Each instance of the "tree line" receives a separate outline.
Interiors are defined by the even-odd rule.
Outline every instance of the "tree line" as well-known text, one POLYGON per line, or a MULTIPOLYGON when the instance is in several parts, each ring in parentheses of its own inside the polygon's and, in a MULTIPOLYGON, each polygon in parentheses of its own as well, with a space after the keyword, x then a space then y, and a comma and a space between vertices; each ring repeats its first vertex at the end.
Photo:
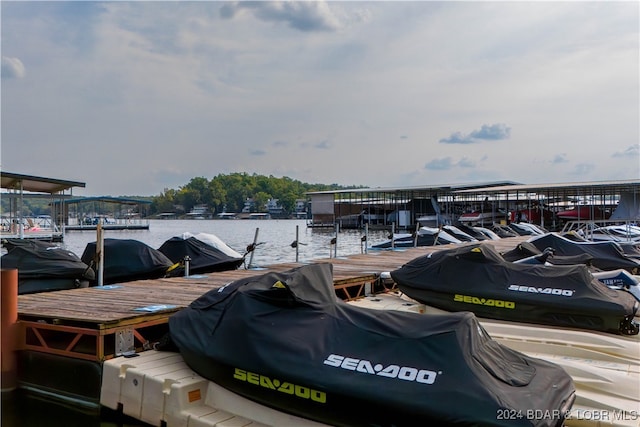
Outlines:
POLYGON ((210 179, 203 177, 192 178, 189 183, 177 189, 165 189, 160 195, 152 197, 152 203, 150 209, 151 215, 167 212, 176 212, 177 208, 188 212, 196 205, 206 205, 214 214, 221 212, 241 212, 247 200, 252 199, 255 212, 265 211, 264 206, 269 199, 277 199, 280 206, 288 213, 295 211, 296 200, 308 198, 305 193, 312 191, 325 191, 352 188, 360 188, 356 186, 341 186, 337 184, 314 184, 306 183, 286 177, 279 177, 242 173, 232 173, 230 174, 220 174, 210 179))
MULTIPOLYGON (((307 199, 306 193, 312 191, 325 191, 354 188, 362 188, 362 186, 343 186, 336 184, 314 184, 306 183, 286 177, 279 177, 242 173, 233 173, 229 174, 220 174, 211 179, 200 177, 192 178, 189 183, 176 189, 166 189, 160 194, 156 196, 130 196, 128 197, 152 202, 146 214, 151 216, 166 212, 178 214, 188 212, 196 205, 206 205, 213 214, 221 212, 241 212, 247 200, 252 198, 255 212, 265 212, 264 206, 269 199, 277 199, 279 205, 283 207, 284 211, 290 213, 295 210, 296 201, 300 199, 307 199)), ((32 198, 24 199, 22 206, 22 215, 31 216, 50 214, 51 208, 49 195, 42 198, 32 198)), ((0 203, 0 210, 3 214, 11 211, 10 198, 1 198, 0 203)), ((105 212, 95 212, 99 214, 110 214, 106 209, 105 212)), ((95 209, 101 210, 99 202, 95 209)))

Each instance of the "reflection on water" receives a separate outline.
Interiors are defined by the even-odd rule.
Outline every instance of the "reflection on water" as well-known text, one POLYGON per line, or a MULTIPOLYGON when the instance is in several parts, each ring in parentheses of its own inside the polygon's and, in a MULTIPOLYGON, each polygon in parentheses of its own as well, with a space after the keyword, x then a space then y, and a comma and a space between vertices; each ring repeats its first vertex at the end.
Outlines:
MULTIPOLYGON (((256 267, 279 263, 304 262, 322 258, 341 257, 365 252, 363 238, 366 233, 362 230, 345 230, 339 232, 335 244, 330 243, 336 236, 335 230, 330 228, 306 228, 306 220, 151 220, 149 230, 113 231, 105 231, 105 238, 135 239, 157 249, 167 240, 185 232, 214 234, 241 254, 245 254, 247 247, 255 241, 259 244, 253 254, 252 266, 256 267), (292 244, 297 241, 297 248, 292 244)), ((2 427, 122 427, 145 426, 145 424, 127 417, 123 418, 114 412, 106 409, 82 410, 43 400, 20 391, 2 394, 2 427)), ((96 231, 68 231, 64 237, 63 245, 81 257, 87 244, 96 240, 96 231)), ((388 231, 377 230, 367 233, 368 247, 387 239, 388 231)))
POLYGON ((145 424, 107 409, 84 409, 46 400, 20 390, 2 393, 1 422, 2 427, 132 427, 147 426, 145 424))

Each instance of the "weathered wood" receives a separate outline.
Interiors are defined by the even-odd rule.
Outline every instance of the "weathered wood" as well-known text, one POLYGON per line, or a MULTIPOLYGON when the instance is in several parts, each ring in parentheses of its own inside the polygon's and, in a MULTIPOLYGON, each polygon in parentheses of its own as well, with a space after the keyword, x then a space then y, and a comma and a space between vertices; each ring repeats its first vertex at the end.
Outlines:
MULTIPOLYGON (((304 265, 300 263, 281 263, 258 270, 233 270, 186 278, 166 278, 123 283, 115 287, 96 287, 23 295, 18 296, 18 312, 19 320, 64 325, 80 325, 97 329, 105 329, 158 321, 186 307, 193 301, 208 291, 242 278, 260 275, 270 272, 280 272, 304 265), (137 311, 142 307, 167 305, 165 309, 154 312, 137 311)), ((327 262, 333 264, 333 277, 339 297, 353 298, 353 288, 361 292, 364 285, 375 281, 380 273, 397 269, 410 260, 451 246, 446 246, 422 247, 391 250, 372 250, 367 254, 359 254, 346 257, 318 259, 315 263, 327 262)), ((487 242, 495 246, 498 251, 510 250, 527 238, 519 237, 487 242)))

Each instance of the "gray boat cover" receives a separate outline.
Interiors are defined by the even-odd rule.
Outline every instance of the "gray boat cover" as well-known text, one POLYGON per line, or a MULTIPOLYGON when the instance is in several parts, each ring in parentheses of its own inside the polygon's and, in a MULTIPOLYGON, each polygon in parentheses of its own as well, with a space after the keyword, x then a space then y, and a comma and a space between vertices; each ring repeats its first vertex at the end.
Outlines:
POLYGON ((189 366, 200 375, 252 400, 288 413, 336 426, 416 426, 437 425, 516 426, 560 426, 574 399, 574 386, 569 375, 557 365, 516 352, 491 339, 471 312, 431 315, 395 311, 381 311, 356 307, 336 298, 330 263, 305 265, 282 273, 272 272, 239 280, 205 294, 169 319, 170 336, 189 366))

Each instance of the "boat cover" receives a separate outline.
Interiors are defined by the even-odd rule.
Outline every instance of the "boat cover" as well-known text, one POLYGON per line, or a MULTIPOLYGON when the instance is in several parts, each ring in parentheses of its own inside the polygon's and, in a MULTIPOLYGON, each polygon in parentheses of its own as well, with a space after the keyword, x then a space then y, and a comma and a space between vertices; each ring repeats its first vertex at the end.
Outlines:
POLYGON ((199 274, 237 269, 243 262, 243 257, 231 257, 220 250, 194 237, 183 238, 179 236, 175 236, 163 243, 158 250, 168 257, 175 264, 179 262, 181 266, 172 270, 170 275, 175 276, 184 275, 184 260, 187 255, 189 258, 189 272, 193 274, 199 274))
POLYGON ((520 243, 514 248, 501 254, 506 261, 518 262, 528 258, 535 258, 540 263, 547 262, 554 265, 568 265, 583 264, 588 266, 592 266, 593 256, 587 252, 574 255, 566 256, 557 256, 552 248, 547 248, 544 250, 540 250, 530 242, 525 241, 520 243))
POLYGON ((372 248, 377 249, 384 249, 394 247, 434 246, 439 245, 444 245, 454 243, 462 243, 462 240, 459 239, 443 229, 427 227, 421 227, 417 233, 395 233, 393 236, 393 241, 389 240, 373 245, 372 248))
POLYGON ((22 294, 47 291, 76 288, 81 286, 81 282, 89 282, 95 280, 94 272, 73 252, 53 243, 27 239, 10 239, 4 244, 9 251, 0 258, 2 268, 18 269, 18 293, 22 294))
MULTIPOLYGON (((104 242, 104 267, 103 284, 110 284, 138 280, 159 278, 165 276, 167 271, 174 263, 161 252, 139 241, 132 239, 118 239, 106 238, 104 242)), ((96 242, 90 242, 86 246, 81 257, 82 261, 96 269, 96 242)))
POLYGON ((607 270, 624 269, 633 274, 640 274, 640 260, 626 255, 620 245, 615 242, 576 242, 555 233, 548 233, 544 235, 532 237, 527 241, 543 252, 547 248, 552 248, 555 254, 561 256, 571 256, 585 254, 592 256, 592 265, 602 270, 607 270))
POLYGON ((468 425, 496 426, 501 425, 562 425, 562 418, 573 402, 574 386, 568 374, 555 364, 529 357, 508 348, 491 339, 471 312, 431 315, 390 310, 380 311, 350 305, 336 298, 330 263, 317 263, 278 273, 274 272, 241 279, 205 294, 169 319, 170 335, 188 365, 200 375, 252 400, 288 413, 336 426, 367 426, 468 425), (537 418, 532 415, 552 412, 556 415, 537 418))
POLYGON ((491 244, 472 244, 451 249, 441 250, 412 260, 389 274, 406 295, 427 305, 450 311, 470 310, 481 317, 601 331, 627 335, 638 335, 638 325, 633 321, 638 309, 638 303, 632 295, 624 291, 611 289, 595 278, 586 265, 543 265, 521 264, 506 261, 491 244))

